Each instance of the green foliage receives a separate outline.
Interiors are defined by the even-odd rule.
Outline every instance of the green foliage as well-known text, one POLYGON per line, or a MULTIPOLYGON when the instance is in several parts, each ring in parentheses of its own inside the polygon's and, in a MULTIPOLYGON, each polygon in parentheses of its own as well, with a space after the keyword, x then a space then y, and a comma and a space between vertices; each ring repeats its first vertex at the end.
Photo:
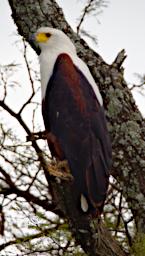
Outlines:
POLYGON ((133 256, 144 256, 145 254, 145 234, 141 233, 138 233, 136 236, 136 237, 133 244, 132 249, 131 251, 133 256))

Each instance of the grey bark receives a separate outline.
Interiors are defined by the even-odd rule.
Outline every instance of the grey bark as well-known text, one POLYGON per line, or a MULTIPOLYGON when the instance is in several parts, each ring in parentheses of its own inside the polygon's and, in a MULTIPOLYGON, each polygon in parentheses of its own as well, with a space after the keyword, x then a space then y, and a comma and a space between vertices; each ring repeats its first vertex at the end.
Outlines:
MULTIPOLYGON (((78 54, 88 65, 93 76, 100 89, 104 102, 108 123, 109 130, 112 138, 113 156, 113 161, 112 174, 118 181, 123 190, 123 194, 126 199, 133 214, 138 232, 143 233, 145 232, 145 139, 145 125, 142 117, 136 106, 132 96, 123 77, 123 72, 122 63, 125 57, 124 51, 122 51, 111 65, 106 64, 102 58, 98 54, 88 47, 86 43, 75 34, 65 20, 61 9, 54 0, 27 0, 23 1, 15 0, 9 0, 9 3, 12 9, 12 16, 18 28, 18 32, 29 41, 29 36, 41 26, 48 26, 61 29, 72 39, 76 46, 78 54)), ((59 194, 60 208, 62 208, 69 220, 72 231, 76 238, 88 255, 125 255, 116 244, 112 246, 114 242, 110 242, 109 239, 102 235, 101 243, 99 249, 97 246, 96 240, 94 235, 95 231, 90 225, 90 220, 86 217, 81 218, 75 207, 70 196, 71 186, 68 182, 62 182, 60 185, 53 181, 49 180, 49 183, 53 184, 53 192, 57 194, 57 201, 59 194), (89 231, 89 236, 78 231, 81 226, 89 231), (75 210, 73 215, 71 211, 74 208, 75 210), (80 223, 78 227, 78 219, 80 223), (66 204, 63 203, 65 200, 66 204)), ((100 232, 103 234, 103 230, 100 232)))

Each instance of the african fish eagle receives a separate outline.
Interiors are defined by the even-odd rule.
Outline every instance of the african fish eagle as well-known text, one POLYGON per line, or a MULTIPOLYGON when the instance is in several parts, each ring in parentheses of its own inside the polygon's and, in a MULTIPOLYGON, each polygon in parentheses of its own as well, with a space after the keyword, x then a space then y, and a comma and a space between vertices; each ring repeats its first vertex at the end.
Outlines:
POLYGON ((111 163, 111 146, 106 124, 102 99, 100 92, 86 64, 77 56, 76 49, 74 45, 66 34, 59 30, 47 27, 41 27, 33 36, 35 42, 39 47, 41 52, 39 56, 40 64, 42 95, 42 111, 45 127, 48 134, 48 142, 50 150, 53 156, 60 160, 67 160, 71 173, 74 178, 74 183, 79 195, 78 200, 80 207, 84 212, 96 214, 101 213, 103 208, 108 186, 109 174, 111 163))

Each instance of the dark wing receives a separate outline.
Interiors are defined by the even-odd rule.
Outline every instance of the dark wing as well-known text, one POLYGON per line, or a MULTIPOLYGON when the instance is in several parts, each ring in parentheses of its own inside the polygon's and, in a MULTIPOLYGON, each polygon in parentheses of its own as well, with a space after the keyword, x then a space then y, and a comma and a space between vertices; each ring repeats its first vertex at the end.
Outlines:
POLYGON ((82 193, 87 199, 92 209, 103 206, 108 186, 109 172, 111 161, 111 147, 107 129, 106 126, 106 121, 103 107, 100 105, 92 88, 88 81, 82 73, 82 72, 75 67, 70 57, 66 54, 61 54, 57 59, 54 68, 53 73, 49 81, 45 97, 43 101, 43 115, 46 128, 56 137, 65 157, 68 161, 72 173, 75 179, 76 185, 80 194, 82 193))

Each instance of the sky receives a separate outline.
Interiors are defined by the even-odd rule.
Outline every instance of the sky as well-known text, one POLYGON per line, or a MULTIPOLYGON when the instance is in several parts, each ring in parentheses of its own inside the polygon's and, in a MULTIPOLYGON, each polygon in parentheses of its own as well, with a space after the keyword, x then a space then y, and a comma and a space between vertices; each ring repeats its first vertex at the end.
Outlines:
MULTIPOLYGON (((99 53, 107 63, 111 64, 121 49, 125 49, 127 56, 127 58, 124 63, 125 73, 125 78, 128 84, 139 83, 139 82, 135 74, 136 73, 141 75, 145 73, 145 34, 144 30, 145 24, 145 0, 109 0, 107 7, 102 9, 102 13, 95 17, 88 17, 82 26, 92 34, 97 36, 98 42, 97 46, 92 43, 88 38, 85 38, 89 45, 99 53)), ((18 39, 16 35, 16 27, 13 22, 11 16, 11 12, 7 2, 7 0, 0 1, 0 33, 1 37, 0 44, 0 64, 8 64, 13 62, 17 63, 21 63, 21 58, 19 48, 15 45, 15 41, 18 39)), ((83 7, 87 0, 58 0, 58 2, 63 9, 65 16, 69 23, 73 28, 75 30, 83 7)), ((137 104, 145 117, 145 99, 136 88, 133 92, 137 104)), ((18 81, 20 78, 19 74, 18 81)))

